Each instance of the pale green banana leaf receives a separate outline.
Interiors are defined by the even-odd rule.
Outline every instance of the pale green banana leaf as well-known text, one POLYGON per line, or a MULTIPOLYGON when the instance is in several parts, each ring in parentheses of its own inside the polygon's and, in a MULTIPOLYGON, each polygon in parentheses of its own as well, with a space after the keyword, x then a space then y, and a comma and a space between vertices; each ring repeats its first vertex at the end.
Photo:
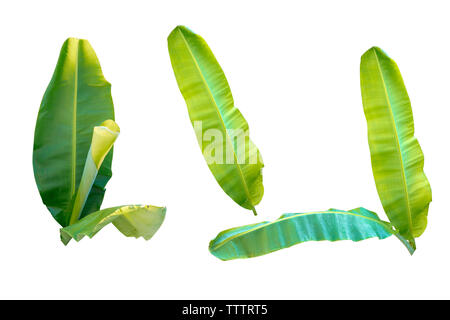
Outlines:
POLYGON ((177 26, 168 37, 168 45, 171 62, 179 88, 187 104, 188 112, 204 157, 212 173, 223 190, 237 203, 247 209, 251 209, 256 214, 255 207, 261 200, 264 192, 262 177, 263 162, 259 151, 250 139, 248 124, 238 109, 234 105, 232 94, 224 73, 204 39, 183 26, 177 26))
POLYGON ((92 138, 91 146, 86 158, 85 165, 80 183, 72 208, 72 212, 69 225, 71 225, 78 221, 89 195, 91 189, 95 181, 100 167, 106 156, 110 151, 120 132, 120 129, 116 123, 112 120, 107 120, 99 126, 94 127, 92 138))
POLYGON ((146 240, 150 239, 160 227, 164 220, 166 211, 166 207, 144 206, 119 206, 98 211, 90 214, 82 219, 71 225, 61 229, 61 241, 66 245, 72 238, 79 242, 85 236, 91 238, 106 225, 112 223, 123 234, 128 237, 142 237, 146 240))
MULTIPOLYGON (((110 89, 110 85, 103 76, 99 62, 94 51, 87 40, 69 38, 63 45, 55 71, 43 98, 38 115, 35 132, 33 156, 33 165, 35 178, 42 200, 59 224, 64 227, 69 224, 75 198, 80 183, 88 152, 90 147, 93 128, 101 124, 105 119, 114 119, 114 112, 110 89)), ((112 174, 111 170, 112 150, 106 157, 93 184, 81 214, 81 218, 92 212, 99 210, 102 203, 106 185, 112 174)))
POLYGON ((283 215, 278 219, 272 222, 265 222, 229 229, 219 233, 215 239, 210 242, 209 249, 212 254, 222 260, 229 260, 241 258, 249 258, 263 255, 304 242, 326 240, 330 241, 345 240, 358 241, 375 237, 383 239, 395 234, 412 254, 414 250, 406 240, 388 223, 380 220, 375 213, 363 208, 357 208, 349 211, 333 210, 305 213, 292 213, 283 215))
POLYGON ((362 99, 368 126, 368 136, 373 172, 378 193, 384 209, 393 226, 415 247, 414 238, 420 236, 425 230, 427 223, 428 208, 432 198, 430 185, 423 171, 424 157, 418 141, 414 136, 414 127, 413 116, 410 101, 400 72, 395 62, 391 59, 379 48, 373 47, 362 56, 360 70, 362 99))

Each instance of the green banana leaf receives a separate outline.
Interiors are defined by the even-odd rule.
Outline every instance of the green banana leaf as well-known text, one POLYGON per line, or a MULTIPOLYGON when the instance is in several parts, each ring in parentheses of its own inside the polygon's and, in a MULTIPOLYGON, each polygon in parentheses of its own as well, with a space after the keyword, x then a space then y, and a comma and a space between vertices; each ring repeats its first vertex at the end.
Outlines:
POLYGON ((418 141, 414 136, 414 124, 410 101, 397 64, 379 48, 373 47, 362 55, 360 70, 362 99, 368 127, 368 136, 373 172, 378 193, 384 209, 393 226, 415 247, 415 237, 419 237, 426 229, 429 204, 432 198, 430 185, 423 171, 424 157, 418 141))
POLYGON ((61 241, 66 245, 72 238, 79 242, 85 236, 91 238, 106 225, 111 223, 123 234, 128 237, 142 237, 148 241, 156 232, 159 229, 165 218, 166 208, 162 207, 148 206, 120 206, 102 210, 92 213, 75 223, 60 230, 61 237, 61 241))
MULTIPOLYGON (((33 154, 33 165, 35 178, 42 200, 58 223, 64 227, 69 225, 77 192, 82 176, 86 158, 89 151, 93 129, 107 119, 114 119, 114 112, 110 85, 104 78, 96 54, 87 40, 69 38, 64 43, 52 78, 43 98, 36 123, 33 154)), ((99 210, 104 197, 105 187, 112 174, 111 170, 112 150, 106 157, 90 190, 80 217, 81 218, 92 212, 99 210)))
POLYGON ((234 105, 232 94, 224 73, 204 39, 183 26, 178 26, 170 34, 168 38, 168 47, 172 65, 178 85, 187 105, 190 119, 195 131, 204 157, 213 175, 223 190, 237 203, 243 207, 252 210, 256 216, 255 206, 261 201, 264 191, 262 180, 262 174, 263 162, 259 151, 250 139, 248 124, 238 109, 234 105))
POLYGON ((209 249, 212 254, 222 260, 229 260, 241 258, 249 258, 263 255, 304 242, 326 240, 330 241, 345 240, 358 241, 374 237, 384 239, 392 235, 396 235, 412 255, 414 248, 388 223, 380 220, 375 213, 363 208, 357 208, 349 211, 333 210, 304 213, 291 213, 283 215, 278 219, 272 222, 265 222, 229 229, 219 233, 215 239, 210 242, 209 249))

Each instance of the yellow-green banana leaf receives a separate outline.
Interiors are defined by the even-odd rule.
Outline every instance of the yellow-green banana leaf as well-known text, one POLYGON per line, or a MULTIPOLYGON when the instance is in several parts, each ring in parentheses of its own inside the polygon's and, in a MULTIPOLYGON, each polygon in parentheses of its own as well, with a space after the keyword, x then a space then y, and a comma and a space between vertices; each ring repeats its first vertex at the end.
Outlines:
POLYGON ((363 208, 358 208, 347 211, 332 209, 325 211, 302 213, 291 213, 283 215, 278 219, 272 222, 265 222, 228 229, 218 234, 216 238, 210 242, 209 249, 212 254, 222 260, 229 260, 241 258, 249 258, 263 255, 304 242, 326 240, 330 241, 345 240, 358 241, 374 237, 384 239, 392 235, 396 235, 412 254, 414 250, 406 240, 388 223, 380 220, 375 213, 363 208))
MULTIPOLYGON (((107 119, 114 119, 114 112, 109 83, 104 78, 97 56, 87 40, 69 38, 64 43, 52 78, 43 98, 36 123, 33 154, 33 165, 35 178, 42 200, 59 224, 64 227, 69 224, 76 195, 82 176, 86 158, 90 147, 93 129, 107 119)), ((112 150, 106 157, 91 188, 80 217, 81 218, 92 212, 99 210, 102 203, 106 185, 112 174, 111 170, 112 150)))
POLYGON ((424 157, 418 141, 414 136, 414 124, 410 101, 397 64, 379 48, 373 47, 362 55, 360 70, 362 99, 368 127, 368 136, 373 172, 378 193, 384 209, 393 226, 415 247, 414 238, 420 236, 426 228, 429 204, 432 198, 430 185, 423 171, 424 157))
POLYGON ((261 201, 264 191, 262 181, 262 173, 263 163, 259 151, 250 139, 248 124, 240 112, 234 105, 232 94, 224 73, 205 40, 185 27, 177 26, 168 37, 168 45, 171 62, 179 88, 186 102, 190 119, 195 131, 204 157, 212 173, 223 190, 237 203, 247 209, 251 209, 256 215, 255 206, 261 201))
POLYGON ((99 126, 94 127, 91 145, 85 162, 85 165, 80 183, 72 207, 72 212, 69 224, 71 225, 78 221, 89 195, 103 161, 113 146, 120 132, 120 129, 116 123, 112 120, 107 120, 99 126))
POLYGON ((75 223, 60 230, 61 236, 61 241, 66 245, 72 238, 79 242, 85 236, 91 238, 106 225, 112 222, 115 227, 123 234, 128 237, 142 237, 148 241, 156 232, 159 229, 165 218, 166 208, 162 207, 133 205, 134 206, 121 206, 106 209, 92 213, 75 223))

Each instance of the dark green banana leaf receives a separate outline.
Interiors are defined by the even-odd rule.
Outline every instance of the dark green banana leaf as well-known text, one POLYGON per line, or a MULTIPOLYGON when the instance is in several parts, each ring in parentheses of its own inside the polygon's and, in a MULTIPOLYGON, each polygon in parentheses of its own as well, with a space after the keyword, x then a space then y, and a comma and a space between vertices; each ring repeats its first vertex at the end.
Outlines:
POLYGON ((255 206, 261 201, 264 191, 262 180, 262 172, 263 164, 260 152, 249 138, 249 126, 240 112, 234 105, 232 94, 224 73, 205 40, 185 27, 177 26, 168 37, 168 45, 171 62, 178 85, 188 107, 188 112, 204 157, 213 175, 223 190, 239 205, 256 213, 255 206))
POLYGON ((148 241, 158 229, 164 220, 166 209, 152 206, 120 206, 99 211, 105 190, 105 186, 111 176, 112 148, 120 132, 118 125, 112 120, 114 113, 109 83, 104 79, 97 57, 87 40, 69 38, 64 44, 52 79, 43 98, 36 125, 33 158, 33 165, 37 185, 43 200, 54 217, 61 225, 61 240, 66 245, 73 237, 77 242, 85 236, 93 237, 98 231, 111 222, 126 236, 143 237, 148 241))
POLYGON ((432 198, 430 185, 423 171, 424 157, 418 141, 414 136, 414 123, 410 100, 397 64, 379 48, 373 47, 362 56, 360 70, 362 99, 368 127, 368 137, 374 178, 379 196, 384 209, 393 226, 415 247, 415 237, 419 237, 425 230, 427 223, 428 208, 432 198))
MULTIPOLYGON (((111 87, 104 77, 97 56, 87 40, 69 38, 64 43, 52 78, 44 95, 38 115, 35 132, 33 156, 33 165, 35 178, 42 200, 59 224, 64 227, 69 225, 70 218, 78 187, 80 183, 90 145, 94 127, 99 125, 108 119, 114 120, 114 111, 111 93, 111 87)), ((111 170, 112 154, 112 149, 104 160, 90 191, 80 218, 92 212, 99 210, 104 197, 105 187, 112 174, 111 170)))
POLYGON ((347 211, 332 209, 325 211, 302 213, 291 213, 283 215, 278 219, 272 222, 263 222, 229 229, 219 233, 215 239, 210 242, 209 249, 212 254, 222 260, 229 260, 241 258, 249 258, 263 255, 304 242, 326 240, 330 241, 345 240, 358 241, 375 237, 384 239, 392 235, 396 235, 412 255, 414 248, 388 223, 380 220, 377 214, 362 207, 347 211))

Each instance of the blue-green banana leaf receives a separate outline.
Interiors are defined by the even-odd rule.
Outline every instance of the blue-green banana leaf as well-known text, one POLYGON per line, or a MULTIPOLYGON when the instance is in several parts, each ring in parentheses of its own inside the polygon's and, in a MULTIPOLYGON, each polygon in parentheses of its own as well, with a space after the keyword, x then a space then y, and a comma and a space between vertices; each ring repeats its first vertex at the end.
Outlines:
POLYGON ((213 255, 222 260, 257 257, 307 241, 317 241, 326 240, 330 241, 347 240, 358 241, 375 237, 384 239, 392 235, 396 235, 412 255, 414 248, 388 223, 380 220, 376 213, 363 208, 357 208, 347 211, 332 209, 323 211, 304 213, 293 213, 285 214, 273 222, 263 222, 229 229, 221 232, 209 243, 209 250, 213 255))

